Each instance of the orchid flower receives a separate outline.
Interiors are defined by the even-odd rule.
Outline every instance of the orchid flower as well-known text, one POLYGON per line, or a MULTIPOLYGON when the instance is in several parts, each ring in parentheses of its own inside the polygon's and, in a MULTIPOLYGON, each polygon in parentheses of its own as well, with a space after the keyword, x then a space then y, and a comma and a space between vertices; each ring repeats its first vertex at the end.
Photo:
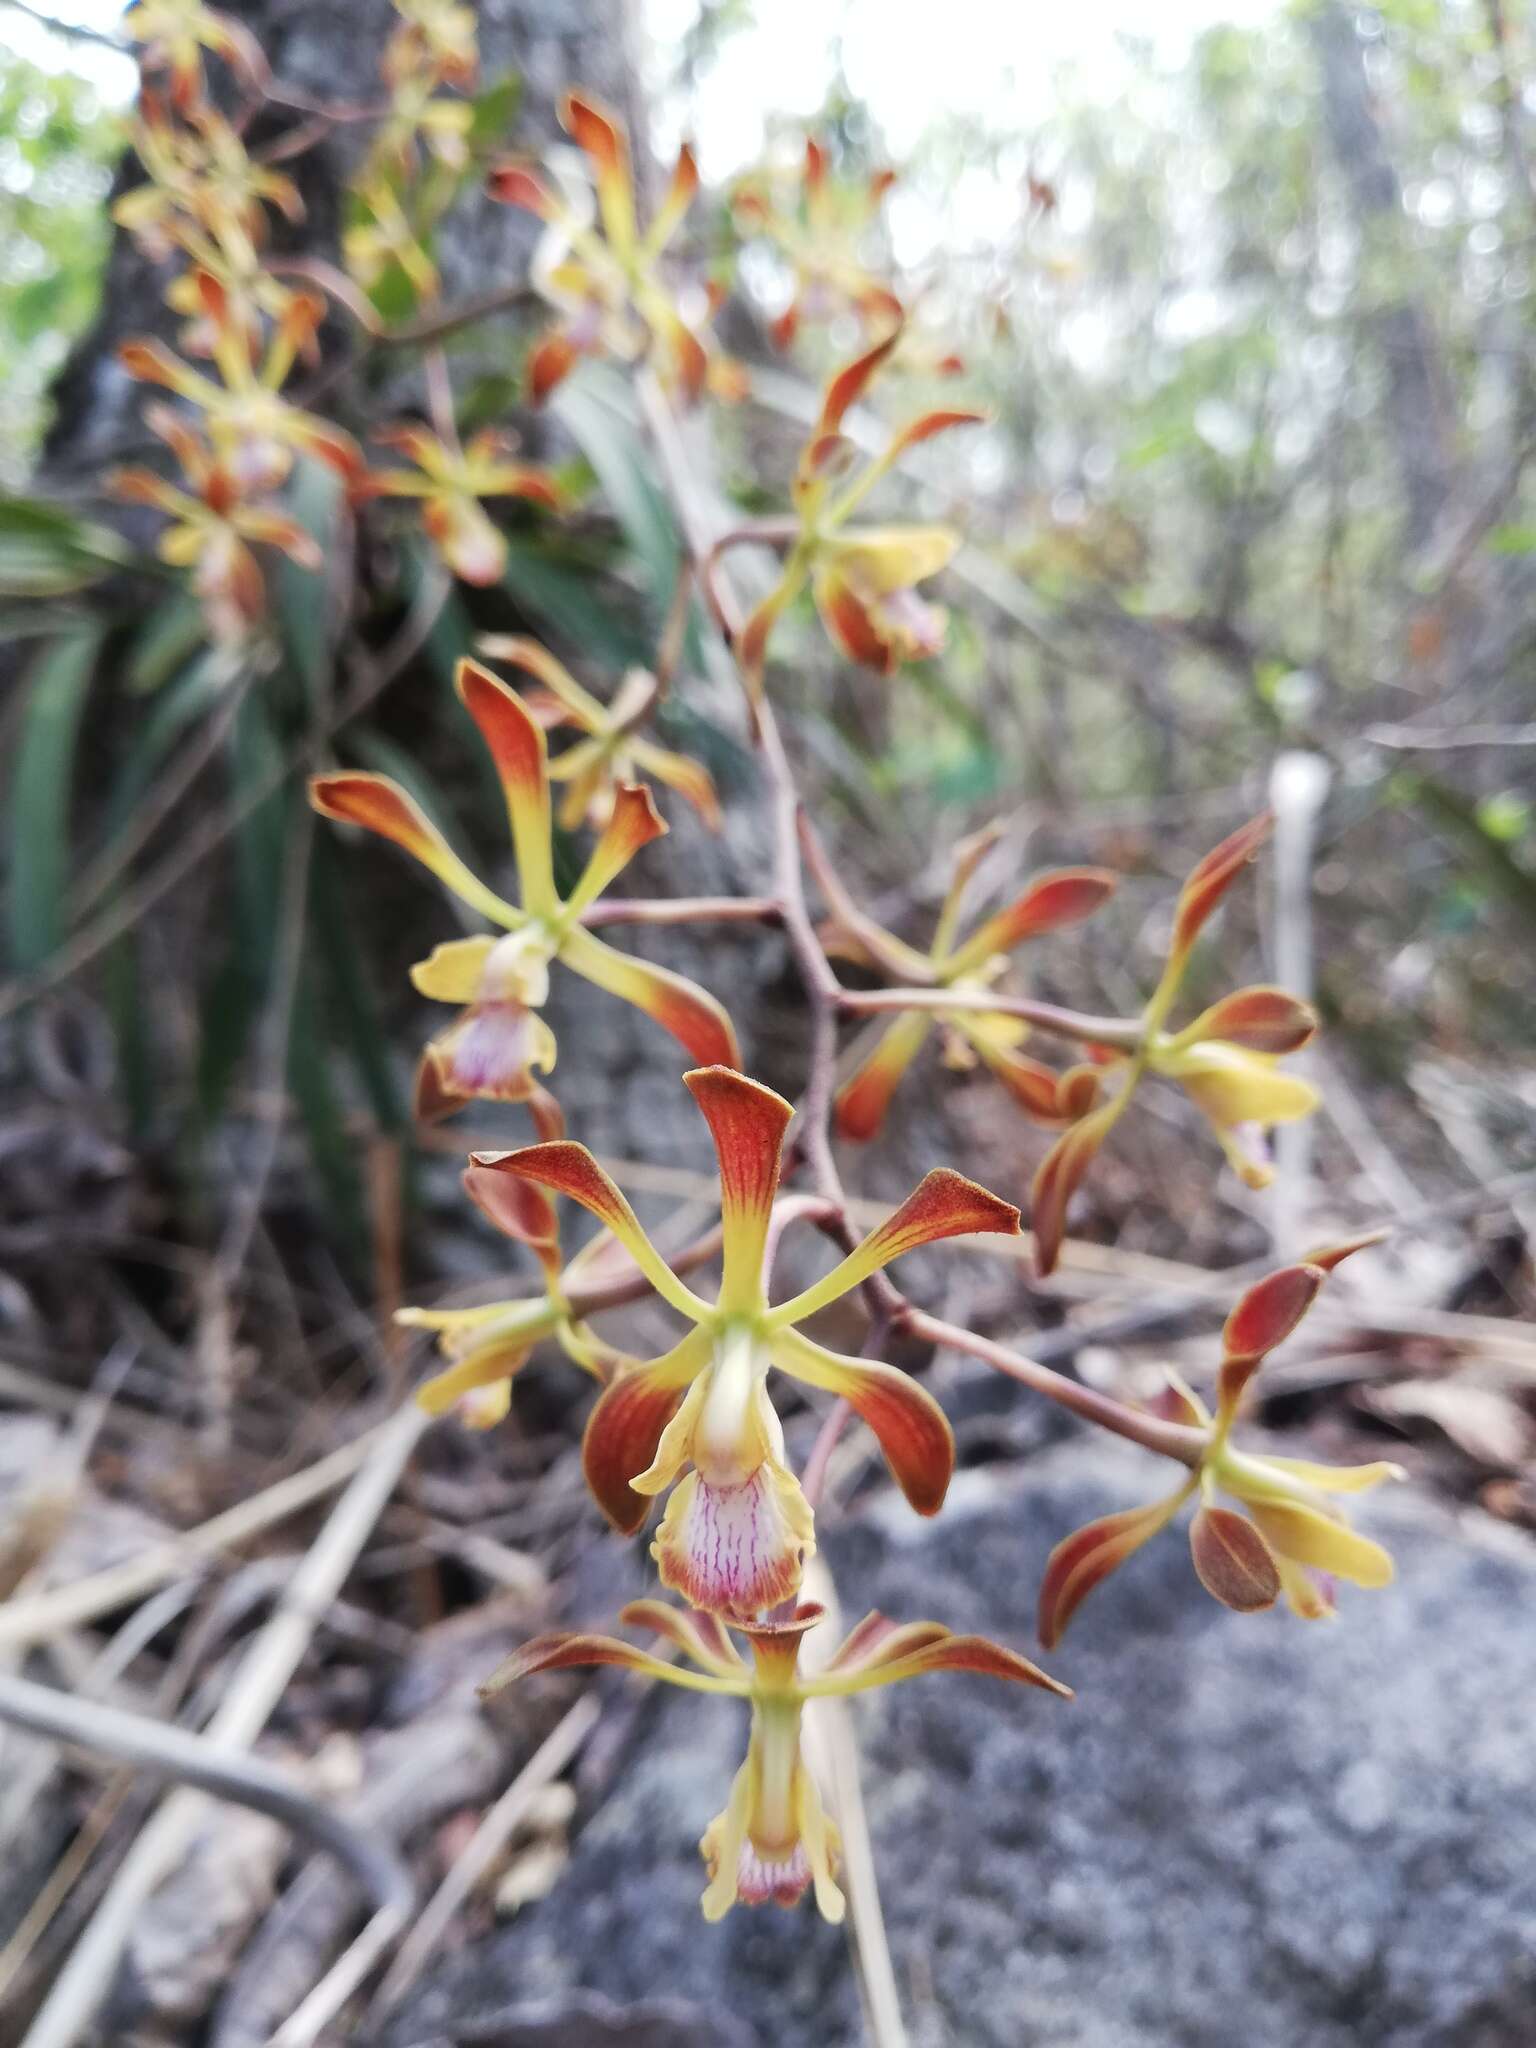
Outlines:
POLYGON ((508 434, 489 428, 471 436, 464 447, 451 446, 421 424, 403 424, 375 431, 374 440, 399 450, 416 467, 369 472, 362 484, 363 495, 422 499, 422 524, 448 569, 462 580, 480 586, 496 582, 506 566, 507 540, 481 507, 483 498, 519 497, 558 512, 565 502, 562 492, 546 470, 511 458, 515 442, 508 434))
POLYGON ((731 192, 730 207, 740 227, 760 233, 774 243, 791 270, 794 291, 789 304, 772 324, 772 339, 781 350, 789 348, 803 320, 827 321, 849 307, 875 332, 901 325, 905 314, 901 301, 863 262, 860 247, 897 175, 890 169, 878 170, 860 184, 834 184, 829 177, 826 150, 813 136, 806 143, 799 194, 787 198, 780 179, 763 172, 750 174, 731 192))
POLYGON ((799 1671, 801 1639, 824 1618, 821 1606, 804 1604, 783 1620, 738 1626, 749 1647, 750 1663, 715 1616, 678 1610, 658 1600, 640 1600, 623 1608, 621 1622, 648 1630, 681 1651, 690 1663, 681 1666, 612 1636, 556 1632, 531 1639, 479 1689, 484 1698, 531 1674, 582 1666, 617 1666, 690 1690, 747 1700, 752 1708, 748 1754, 734 1780, 726 1809, 710 1824, 699 1846, 709 1876, 701 1907, 707 1921, 719 1921, 736 1903, 796 1905, 809 1888, 824 1919, 840 1923, 846 1904, 838 1882, 841 1842, 802 1750, 802 1714, 807 1701, 862 1692, 936 1671, 970 1672, 1029 1685, 1069 1698, 1072 1692, 1020 1655, 984 1637, 957 1634, 935 1621, 898 1624, 873 1611, 854 1628, 825 1667, 813 1674, 799 1671))
POLYGON ((625 1197, 583 1145, 555 1141, 507 1153, 474 1155, 475 1161, 567 1195, 589 1209, 629 1252, 663 1299, 694 1326, 667 1354, 621 1372, 599 1398, 585 1431, 584 1466, 590 1489, 612 1522, 626 1534, 639 1530, 651 1497, 674 1488, 652 1550, 663 1582, 706 1610, 747 1617, 793 1596, 814 1543, 812 1510, 784 1457, 782 1429, 766 1389, 770 1369, 845 1399, 873 1430, 899 1485, 917 1512, 934 1515, 942 1504, 954 1463, 953 1439, 941 1408, 921 1386, 892 1365, 836 1355, 804 1335, 797 1326, 906 1252, 936 1240, 981 1230, 1017 1234, 1018 1211, 951 1169, 933 1169, 899 1208, 824 1278, 777 1307, 768 1305, 765 1267, 783 1136, 794 1111, 777 1093, 727 1068, 713 1065, 683 1076, 710 1129, 719 1162, 723 1234, 722 1283, 713 1304, 680 1281, 644 1232, 625 1197))
POLYGON ((971 410, 935 410, 912 420, 841 492, 836 488, 854 460, 854 446, 842 431, 842 420, 898 345, 898 329, 833 376, 825 391, 820 416, 800 456, 791 492, 799 529, 777 585, 760 603, 742 630, 738 654, 750 693, 759 694, 769 638, 779 616, 808 584, 829 636, 849 659, 889 676, 904 662, 934 654, 943 643, 947 613, 917 597, 916 584, 945 568, 960 545, 959 535, 945 525, 850 526, 849 522, 860 503, 908 449, 956 426, 980 423, 986 416, 971 410))
POLYGON ((351 486, 363 476, 364 466, 355 442, 343 430, 290 404, 279 391, 299 354, 309 346, 325 311, 323 300, 313 293, 294 293, 281 320, 274 325, 258 366, 250 326, 239 316, 223 284, 208 271, 192 274, 212 339, 212 352, 221 382, 198 371, 156 340, 134 340, 121 345, 117 358, 132 376, 171 390, 204 414, 209 438, 222 462, 248 490, 276 489, 290 473, 295 451, 313 455, 338 471, 351 486))
POLYGON ((483 635, 479 650, 493 658, 511 663, 537 678, 542 687, 528 694, 528 708, 546 729, 574 724, 585 736, 550 762, 550 780, 568 785, 556 819, 563 829, 576 830, 584 821, 600 831, 610 820, 619 787, 644 775, 679 792, 693 807, 711 830, 719 830, 722 815, 712 779, 702 764, 638 736, 635 727, 657 700, 657 678, 644 668, 628 671, 611 703, 604 705, 583 687, 558 660, 536 641, 521 636, 483 635))
POLYGON ((284 174, 251 158, 234 126, 210 105, 193 108, 182 125, 173 122, 157 94, 144 92, 132 140, 147 179, 114 202, 111 216, 156 260, 164 260, 179 243, 198 261, 221 261, 246 276, 258 270, 257 244, 264 238, 266 205, 276 206, 291 222, 303 218, 303 203, 296 184, 284 174))
MULTIPOLYGON (((967 993, 985 992, 1006 971, 1009 953, 1025 941, 1090 917, 1112 895, 1117 879, 1106 870, 1085 867, 1051 870, 1035 878, 1018 898, 959 938, 957 931, 965 891, 978 866, 996 842, 1002 827, 994 825, 960 843, 956 851, 951 879, 928 952, 923 952, 883 929, 856 906, 833 867, 817 850, 815 873, 833 916, 821 932, 825 948, 835 955, 875 968, 899 984, 967 993)), ((946 1064, 963 1069, 982 1059, 1029 1115, 1053 1120, 1060 1112, 1057 1072, 1019 1053, 1029 1028, 1022 1018, 958 1006, 955 1010, 917 1009, 898 1011, 892 1021, 877 1027, 875 1040, 838 1091, 835 1107, 837 1129, 846 1138, 865 1141, 877 1135, 898 1083, 936 1026, 944 1035, 946 1064)))
POLYGON ((643 1010, 671 1032, 694 1058, 734 1065, 740 1057, 730 1019, 715 998, 685 978, 611 948, 582 926, 581 915, 641 847, 667 831, 646 789, 626 784, 618 793, 612 817, 569 896, 560 897, 553 878, 549 774, 543 732, 517 696, 489 672, 467 658, 458 664, 456 688, 492 754, 507 800, 522 906, 514 907, 472 873, 406 792, 386 776, 352 771, 319 776, 310 785, 311 801, 325 816, 369 829, 402 847, 503 933, 448 940, 412 970, 413 984, 428 999, 465 1006, 459 1019, 426 1047, 417 1079, 417 1111, 425 1117, 447 1114, 473 1098, 531 1103, 546 1128, 559 1128, 558 1114, 533 1076, 555 1065, 555 1038, 539 1012, 548 997, 550 965, 557 960, 583 978, 643 1010))
POLYGON ((1278 1059, 1308 1043, 1318 1025, 1311 1006, 1275 986, 1247 986, 1218 1001, 1177 1033, 1164 1029, 1197 938, 1213 910, 1268 836, 1272 820, 1266 812, 1240 828, 1197 864, 1180 891, 1165 969, 1142 1014, 1140 1041, 1134 1053, 1107 1050, 1101 1062, 1082 1065, 1057 1079, 1064 1100, 1079 1102, 1087 1111, 1064 1132, 1038 1168, 1031 1194, 1031 1220, 1039 1272, 1050 1273, 1059 1254, 1068 1202, 1147 1071, 1177 1081, 1206 1117, 1229 1163, 1249 1187, 1262 1188, 1273 1178, 1273 1168, 1252 1143, 1275 1125, 1309 1116, 1321 1100, 1311 1082, 1279 1069, 1278 1059), (1117 1089, 1094 1107, 1096 1079, 1119 1080, 1117 1089))
POLYGON ((568 1264, 562 1260, 556 1206, 538 1186, 472 1162, 463 1175, 464 1191, 498 1231, 533 1250, 544 1276, 544 1295, 456 1309, 405 1308, 395 1314, 398 1325, 434 1331, 445 1367, 417 1389, 416 1402, 433 1417, 453 1411, 464 1425, 477 1430, 496 1426, 509 1412, 513 1381, 540 1342, 553 1337, 568 1358, 601 1381, 609 1380, 622 1357, 585 1327, 570 1297, 605 1264, 612 1264, 615 1252, 628 1265, 627 1256, 606 1233, 599 1233, 568 1264))
POLYGON ((174 523, 158 538, 157 551, 163 561, 193 571, 192 581, 215 639, 227 642, 242 640, 266 610, 265 578, 252 551, 252 543, 277 547, 299 566, 317 572, 324 564, 316 541, 297 521, 268 506, 247 502, 235 480, 186 421, 170 407, 150 403, 144 410, 145 423, 174 451, 187 488, 183 489, 145 468, 128 466, 113 473, 109 487, 122 499, 164 511, 174 523))
POLYGON ((1167 1497, 1147 1507, 1116 1513, 1089 1524, 1056 1546, 1049 1560, 1040 1595, 1040 1638, 1047 1649, 1054 1648, 1077 1607, 1092 1589, 1170 1522, 1192 1495, 1201 1498, 1190 1533, 1193 1563, 1203 1586, 1221 1603, 1241 1613, 1269 1609, 1282 1594, 1293 1612, 1307 1620, 1333 1617, 1333 1580, 1342 1579, 1365 1588, 1382 1588, 1394 1578, 1392 1559, 1381 1546, 1352 1530, 1328 1496, 1359 1493, 1404 1474, 1388 1461, 1336 1468, 1304 1460, 1238 1451, 1229 1440, 1244 1392, 1266 1356, 1295 1330, 1331 1272, 1350 1254, 1379 1240, 1379 1233, 1315 1252, 1302 1262, 1274 1272, 1245 1292, 1225 1324, 1215 1415, 1171 1372, 1169 1406, 1177 1418, 1206 1433, 1206 1445, 1188 1478, 1167 1497), (1242 1502, 1246 1516, 1218 1504, 1218 1492, 1242 1502))
POLYGON ((387 45, 381 69, 387 84, 428 72, 441 81, 465 89, 474 85, 478 69, 477 18, 474 8, 457 0, 394 0, 395 11, 401 18, 387 45))
POLYGON ((228 14, 205 7, 200 0, 134 0, 122 22, 131 39, 143 46, 139 60, 144 70, 168 70, 174 103, 184 111, 201 102, 203 95, 202 53, 206 50, 227 62, 247 86, 260 86, 269 76, 266 58, 252 33, 228 14))
POLYGON ((659 263, 690 205, 700 181, 691 146, 683 145, 667 192, 647 231, 638 227, 628 138, 618 118, 591 96, 570 92, 563 101, 560 121, 589 161, 596 206, 585 184, 552 185, 531 165, 515 159, 493 169, 487 184, 491 197, 529 210, 547 225, 533 267, 534 284, 561 316, 535 345, 528 364, 530 396, 541 404, 584 355, 609 355, 624 361, 653 360, 664 383, 692 403, 712 380, 721 396, 739 395, 740 371, 712 356, 700 334, 685 319, 659 273, 659 263))

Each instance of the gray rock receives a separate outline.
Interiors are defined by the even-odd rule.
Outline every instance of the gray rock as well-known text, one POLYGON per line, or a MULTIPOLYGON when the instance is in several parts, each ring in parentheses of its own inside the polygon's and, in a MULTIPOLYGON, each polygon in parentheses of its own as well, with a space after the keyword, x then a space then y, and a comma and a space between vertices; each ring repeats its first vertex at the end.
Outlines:
MULTIPOLYGON (((1523 1541, 1404 1490, 1365 1501, 1361 1519, 1396 1552, 1401 1577, 1385 1594, 1345 1593, 1338 1627, 1226 1615, 1197 1587, 1182 1538, 1167 1534, 1094 1595, 1051 1664, 1080 1694, 1073 1705, 970 1678, 937 1676, 854 1701, 882 1897, 915 2048, 1400 2048, 1530 2048, 1536 2004, 1536 1870, 1530 1852, 1536 1769, 1530 1706, 1536 1695, 1536 1559, 1523 1541)), ((698 1918, 697 1836, 723 1800, 746 1734, 740 1709, 658 1688, 639 1716, 632 1758, 578 1837, 570 1870, 549 1900, 438 1969, 395 2023, 386 2048, 457 2040, 453 2017, 514 1997, 555 1997, 577 1986, 626 2002, 667 1993, 715 2007, 765 2048, 851 2048, 863 2038, 846 1942, 810 1912, 736 1911, 716 1930, 698 1918)), ((1139 1453, 1074 1439, 1007 1479, 965 1474, 942 1518, 925 1525, 891 1502, 826 1536, 844 1602, 986 1630, 1027 1647, 1040 1573, 1052 1542, 1091 1516, 1150 1497, 1162 1476, 1139 1453)))

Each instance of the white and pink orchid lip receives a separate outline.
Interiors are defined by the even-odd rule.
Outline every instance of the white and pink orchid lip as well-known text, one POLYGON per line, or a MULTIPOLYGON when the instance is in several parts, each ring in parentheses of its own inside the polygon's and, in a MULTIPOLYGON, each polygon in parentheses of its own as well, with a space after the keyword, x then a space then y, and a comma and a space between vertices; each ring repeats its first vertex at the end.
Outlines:
POLYGON ((884 627, 888 635, 908 652, 909 656, 932 656, 943 647, 948 617, 943 609, 924 600, 910 589, 902 589, 882 595, 871 603, 870 610, 884 627))
POLYGON ((434 1042, 435 1056, 445 1085, 458 1095, 516 1102, 525 1100, 534 1088, 533 1069, 547 1070, 553 1063, 553 1039, 542 1019, 514 1000, 476 1002, 450 1031, 434 1042))
POLYGON ((773 1460, 766 1458, 746 1480, 727 1485, 712 1483, 695 1470, 675 1487, 652 1549, 662 1581, 695 1607, 708 1612, 747 1619, 792 1597, 800 1587, 805 1556, 815 1548, 812 1512, 793 1474, 773 1460))
POLYGON ((772 1856, 764 1854, 749 1838, 742 1843, 737 1870, 737 1894, 741 1902, 752 1905, 774 1902, 787 1908, 797 1905, 812 1882, 814 1874, 804 1845, 797 1840, 787 1855, 772 1856))

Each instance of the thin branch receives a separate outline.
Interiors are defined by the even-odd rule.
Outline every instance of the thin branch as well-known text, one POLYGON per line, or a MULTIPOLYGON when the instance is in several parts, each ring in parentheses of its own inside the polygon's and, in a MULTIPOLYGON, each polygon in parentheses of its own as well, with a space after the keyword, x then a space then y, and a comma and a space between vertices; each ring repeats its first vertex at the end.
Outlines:
MULTIPOLYGON (((400 1410, 375 1436, 367 1458, 291 1578, 283 1600, 231 1672, 225 1699, 208 1726, 208 1739, 230 1750, 248 1747, 261 1732, 303 1658, 320 1615, 338 1593, 388 1501, 428 1419, 413 1406, 400 1410)), ((203 1813, 203 1795, 181 1788, 162 1802, 120 1866, 112 1884, 24 2038, 21 2048, 75 2048, 105 1997, 143 1906, 183 1855, 203 1813)))
POLYGON ((655 899, 600 898, 582 913, 581 923, 590 928, 614 924, 674 925, 701 922, 758 923, 777 924, 782 921, 780 904, 771 897, 700 897, 655 899))
POLYGON ((387 1973, 369 2017, 369 2024, 400 2002, 440 1944, 458 1910, 483 1879, 542 1789, 557 1779, 575 1757, 601 1715, 595 1692, 581 1695, 520 1770, 500 1798, 483 1815, 476 1830, 418 1916, 387 1973))
POLYGON ((902 1319, 908 1332, 936 1344, 965 1352, 1081 1417, 1153 1452, 1193 1467, 1206 1446, 1203 1431, 1143 1413, 1002 1345, 910 1306, 902 1319))
POLYGON ((204 1736, 94 1700, 86 1699, 7 1673, 0 1673, 0 1720, 53 1739, 98 1752, 268 1815, 333 1854, 380 1908, 393 1908, 405 1918, 414 1904, 415 1888, 409 1869, 390 1845, 309 1796, 287 1773, 260 1759, 227 1751, 204 1736))
POLYGON ((860 1014, 919 1009, 939 1011, 958 1010, 1003 1014, 1024 1019, 1042 1031, 1068 1039, 1102 1044, 1129 1052, 1139 1048, 1144 1029, 1140 1021, 1086 1015, 1030 998, 986 989, 912 987, 861 991, 839 988, 837 1004, 845 1013, 860 1014))

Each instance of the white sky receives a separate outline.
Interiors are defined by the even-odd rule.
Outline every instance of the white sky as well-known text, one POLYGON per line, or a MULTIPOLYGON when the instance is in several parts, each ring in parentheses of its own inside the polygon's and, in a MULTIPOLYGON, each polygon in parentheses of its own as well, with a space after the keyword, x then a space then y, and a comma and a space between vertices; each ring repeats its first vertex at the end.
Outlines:
MULTIPOLYGON (((820 108, 839 50, 853 94, 867 101, 896 158, 910 151, 929 121, 943 112, 964 111, 998 127, 1029 127, 1049 112, 1053 76, 1063 64, 1089 70, 1108 98, 1127 75, 1120 39, 1129 35, 1151 42, 1158 54, 1176 61, 1197 33, 1219 21, 1255 23, 1275 13, 1279 0, 1133 0, 943 0, 939 6, 914 0, 756 0, 756 24, 731 36, 694 105, 676 109, 671 126, 694 134, 706 179, 726 178, 760 153, 766 116, 807 118, 820 108)), ((66 65, 95 81, 106 97, 122 101, 133 89, 129 60, 81 39, 58 36, 0 0, 0 44, 52 69, 66 65)), ((696 0, 639 0, 659 74, 670 70, 665 58, 696 18, 696 0)), ((122 0, 41 0, 38 11, 110 34, 121 16, 122 0)))
MULTIPOLYGON (((1219 22, 1258 24, 1275 14, 1280 0, 1142 0, 941 0, 756 0, 756 24, 730 36, 692 105, 678 110, 674 126, 694 136, 706 181, 719 181, 756 159, 762 149, 765 116, 808 118, 820 109, 839 54, 852 95, 867 103, 897 161, 913 149, 929 122, 946 113, 965 112, 1000 130, 1030 128, 1050 113, 1054 76, 1065 65, 1090 74, 1100 97, 1112 98, 1129 76, 1121 39, 1132 35, 1168 62, 1178 61, 1197 34, 1219 22)), ((695 0, 641 0, 659 76, 667 75, 667 56, 696 17, 695 0)))

